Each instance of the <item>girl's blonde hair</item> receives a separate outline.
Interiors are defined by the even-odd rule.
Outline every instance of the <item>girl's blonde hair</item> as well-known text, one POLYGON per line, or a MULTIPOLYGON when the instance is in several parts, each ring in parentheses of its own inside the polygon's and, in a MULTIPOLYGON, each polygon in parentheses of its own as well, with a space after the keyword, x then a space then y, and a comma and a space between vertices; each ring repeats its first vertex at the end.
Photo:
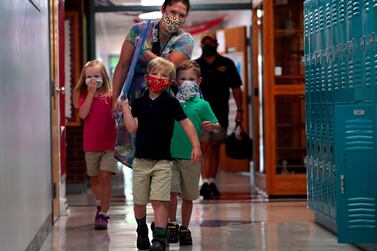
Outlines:
POLYGON ((81 72, 80 77, 78 81, 74 90, 74 92, 73 99, 75 107, 77 107, 79 98, 83 95, 87 95, 87 86, 85 82, 86 78, 86 71, 88 67, 99 66, 101 71, 101 74, 103 78, 103 86, 100 88, 104 88, 104 96, 111 96, 112 94, 112 90, 110 80, 108 74, 104 65, 100 60, 95 59, 95 60, 88 61, 84 66, 81 72))
POLYGON ((173 63, 168 60, 165 59, 160 57, 157 57, 150 61, 147 66, 147 73, 149 74, 156 71, 164 72, 166 74, 167 78, 171 80, 175 80, 176 75, 175 66, 173 63))

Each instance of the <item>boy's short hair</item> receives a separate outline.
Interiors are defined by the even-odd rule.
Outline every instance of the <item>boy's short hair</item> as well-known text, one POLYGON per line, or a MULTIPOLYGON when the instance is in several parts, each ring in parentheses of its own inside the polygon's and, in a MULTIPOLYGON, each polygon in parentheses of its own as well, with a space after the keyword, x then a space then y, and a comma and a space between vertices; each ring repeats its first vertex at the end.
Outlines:
POLYGON ((201 77, 201 73, 200 66, 196 61, 190 60, 184 60, 178 65, 177 70, 177 74, 182 70, 193 70, 196 74, 198 78, 201 77))
POLYGON ((171 62, 170 61, 160 57, 157 57, 150 61, 147 66, 147 72, 148 74, 155 71, 161 71, 165 73, 168 79, 173 80, 175 80, 176 76, 175 65, 171 62))

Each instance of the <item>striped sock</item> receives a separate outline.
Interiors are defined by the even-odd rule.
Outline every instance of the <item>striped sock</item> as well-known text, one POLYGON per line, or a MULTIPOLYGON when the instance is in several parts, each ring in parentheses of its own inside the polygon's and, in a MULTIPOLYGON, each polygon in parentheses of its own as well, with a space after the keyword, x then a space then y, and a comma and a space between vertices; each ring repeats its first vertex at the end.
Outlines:
POLYGON ((165 243, 166 228, 159 227, 155 227, 154 232, 154 238, 164 243, 165 243))

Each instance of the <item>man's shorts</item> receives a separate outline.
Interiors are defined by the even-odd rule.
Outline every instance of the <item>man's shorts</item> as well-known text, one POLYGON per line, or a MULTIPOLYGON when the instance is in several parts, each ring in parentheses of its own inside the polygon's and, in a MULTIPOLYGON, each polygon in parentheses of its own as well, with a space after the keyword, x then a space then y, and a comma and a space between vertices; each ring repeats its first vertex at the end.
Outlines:
POLYGON ((170 201, 171 180, 172 174, 172 161, 166 160, 151 160, 145 159, 135 158, 133 162, 133 199, 135 204, 142 205, 146 205, 150 200, 163 201, 170 201))
POLYGON ((199 196, 199 187, 200 171, 201 167, 200 164, 193 165, 191 161, 192 160, 176 159, 173 161, 172 172, 172 183, 171 192, 180 193, 182 194, 182 198, 186 200, 196 200, 199 196))
POLYGON ((114 175, 118 173, 117 168, 117 163, 114 157, 114 151, 104 151, 102 152, 85 152, 85 157, 87 168, 87 175, 92 177, 93 176, 98 176, 100 171, 108 171, 114 174, 114 175))
POLYGON ((204 130, 203 129, 200 138, 200 140, 203 140, 208 141, 213 144, 224 144, 227 137, 227 128, 220 128, 220 131, 215 133, 216 132, 208 132, 204 130))

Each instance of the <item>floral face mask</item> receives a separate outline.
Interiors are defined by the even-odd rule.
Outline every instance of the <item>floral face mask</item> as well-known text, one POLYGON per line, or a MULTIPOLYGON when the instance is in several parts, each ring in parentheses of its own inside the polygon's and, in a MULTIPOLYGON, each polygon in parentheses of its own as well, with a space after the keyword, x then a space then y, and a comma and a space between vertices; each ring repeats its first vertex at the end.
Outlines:
POLYGON ((185 80, 182 84, 183 85, 178 86, 178 92, 176 95, 177 99, 181 102, 185 102, 186 100, 190 100, 195 97, 197 97, 202 98, 199 85, 196 83, 192 81, 185 80))
POLYGON ((170 33, 174 33, 179 31, 183 26, 184 25, 184 21, 180 20, 177 16, 167 15, 169 14, 164 13, 162 17, 161 22, 162 27, 170 33))

